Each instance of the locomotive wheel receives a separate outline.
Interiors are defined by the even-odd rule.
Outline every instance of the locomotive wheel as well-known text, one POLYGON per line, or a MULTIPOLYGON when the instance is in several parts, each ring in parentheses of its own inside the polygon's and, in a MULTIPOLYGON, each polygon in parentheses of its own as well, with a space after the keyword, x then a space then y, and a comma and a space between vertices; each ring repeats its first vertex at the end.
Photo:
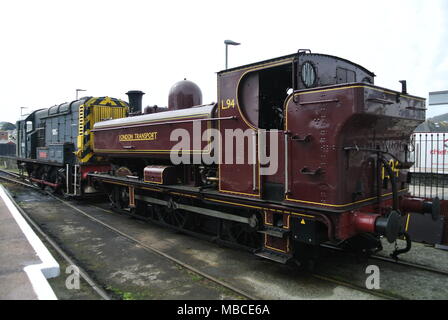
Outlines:
POLYGON ((128 188, 118 187, 114 187, 109 195, 109 198, 111 202, 111 208, 122 209, 126 208, 128 206, 129 200, 129 195, 127 189, 128 188))
POLYGON ((261 237, 257 230, 253 228, 248 225, 232 221, 222 221, 222 235, 224 238, 224 240, 227 240, 237 244, 243 245, 252 248, 259 248, 261 241, 261 237))
POLYGON ((145 210, 145 215, 149 220, 157 222, 159 217, 158 211, 163 210, 160 206, 154 205, 151 207, 147 209, 149 210, 145 210))
MULTIPOLYGON (((37 167, 39 168, 35 168, 31 174, 28 176, 31 178, 35 178, 40 180, 44 180, 45 174, 45 173, 42 167, 37 167)), ((41 183, 35 182, 30 179, 31 184, 41 189, 42 190, 44 190, 46 185, 41 183)))
POLYGON ((186 227, 188 220, 188 215, 189 215, 186 211, 177 209, 178 210, 174 209, 175 210, 163 208, 161 210, 157 210, 159 220, 166 224, 174 226, 178 228, 183 229, 186 227))
MULTIPOLYGON (((47 174, 46 181, 48 181, 55 184, 61 184, 61 179, 58 175, 58 173, 56 169, 52 168, 47 174)), ((47 186, 50 188, 51 192, 55 194, 58 193, 60 188, 58 187, 47 186)))
MULTIPOLYGON (((45 185, 44 184, 33 181, 30 179, 31 184, 36 187, 41 188, 39 189, 43 190, 45 189, 45 185)), ((30 176, 33 178, 36 178, 32 176, 30 176)))

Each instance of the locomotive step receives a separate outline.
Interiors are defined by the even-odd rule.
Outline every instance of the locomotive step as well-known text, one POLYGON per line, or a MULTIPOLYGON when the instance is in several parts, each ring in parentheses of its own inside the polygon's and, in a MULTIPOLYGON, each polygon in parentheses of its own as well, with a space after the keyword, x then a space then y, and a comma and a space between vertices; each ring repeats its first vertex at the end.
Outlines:
POLYGON ((273 261, 278 263, 285 264, 291 259, 292 259, 292 255, 284 254, 275 252, 275 251, 264 249, 263 249, 259 252, 255 253, 256 256, 273 261))
POLYGON ((275 237, 279 238, 283 238, 290 233, 290 230, 288 230, 276 227, 266 226, 264 230, 257 231, 260 233, 269 235, 275 237))

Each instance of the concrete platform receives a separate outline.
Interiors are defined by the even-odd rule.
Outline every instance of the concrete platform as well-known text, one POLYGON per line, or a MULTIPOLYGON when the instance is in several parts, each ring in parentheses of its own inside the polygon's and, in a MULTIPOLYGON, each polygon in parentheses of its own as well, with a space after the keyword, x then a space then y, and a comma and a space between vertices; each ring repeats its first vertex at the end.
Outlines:
POLYGON ((4 187, 0 185, 0 300, 55 300, 57 298, 47 280, 48 278, 57 277, 60 273, 59 265, 45 246, 20 213, 6 193, 4 187))

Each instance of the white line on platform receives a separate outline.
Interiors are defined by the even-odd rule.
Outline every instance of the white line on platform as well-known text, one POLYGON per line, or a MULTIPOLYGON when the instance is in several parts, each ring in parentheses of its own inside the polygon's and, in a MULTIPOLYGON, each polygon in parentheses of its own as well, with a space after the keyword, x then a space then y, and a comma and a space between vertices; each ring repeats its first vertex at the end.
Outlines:
POLYGON ((24 267, 24 270, 27 274, 35 292, 39 300, 58 300, 53 290, 46 279, 57 277, 60 273, 60 268, 58 263, 51 254, 39 238, 25 220, 6 193, 3 186, 0 185, 0 195, 3 200, 22 231, 42 262, 41 264, 31 265, 24 267))

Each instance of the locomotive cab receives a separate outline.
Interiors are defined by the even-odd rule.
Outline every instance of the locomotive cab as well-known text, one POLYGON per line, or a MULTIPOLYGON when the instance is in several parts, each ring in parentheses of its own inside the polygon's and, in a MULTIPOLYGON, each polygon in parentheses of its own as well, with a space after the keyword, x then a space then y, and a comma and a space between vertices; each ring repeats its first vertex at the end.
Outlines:
POLYGON ((306 51, 299 51, 297 55, 279 58, 277 63, 275 60, 261 62, 251 67, 226 70, 219 73, 219 81, 226 81, 225 79, 235 73, 240 75, 237 86, 237 102, 247 120, 257 128, 268 130, 275 129, 282 130, 284 126, 284 104, 287 97, 292 91, 308 89, 339 84, 361 82, 373 84, 375 75, 371 72, 362 67, 344 59, 320 54, 312 54, 306 51))
MULTIPOLYGON (((373 86, 375 74, 361 66, 341 58, 299 50, 297 54, 228 70, 218 73, 219 117, 236 116, 238 123, 220 122, 220 130, 223 134, 227 129, 241 128, 252 132, 257 160, 255 164, 220 164, 219 192, 297 206, 309 212, 318 211, 327 212, 332 222, 322 221, 305 232, 306 241, 321 243, 320 223, 327 224, 328 239, 345 240, 362 233, 387 235, 389 241, 395 240, 402 231, 403 221, 398 202, 407 195, 407 173, 410 166, 407 162, 410 134, 425 118, 424 99, 373 86), (260 154, 270 153, 270 143, 263 144, 259 137, 262 130, 275 131, 278 148, 278 171, 272 175, 263 175, 260 154)), ((288 253, 289 244, 267 233, 265 241, 267 250, 288 253)), ((285 228, 291 225, 274 211, 265 211, 266 226, 285 228)), ((292 230, 299 238, 303 236, 303 225, 311 226, 312 222, 301 217, 298 224, 291 218, 297 230, 292 230)))
MULTIPOLYGON (((218 73, 218 86, 219 116, 227 117, 232 116, 237 118, 237 123, 221 122, 220 131, 224 135, 226 129, 233 129, 238 128, 251 131, 255 137, 253 144, 256 144, 256 152, 258 156, 264 147, 259 145, 259 130, 278 131, 279 154, 286 152, 283 141, 285 133, 287 114, 286 115, 287 100, 293 92, 349 83, 358 82, 373 84, 375 75, 363 67, 341 58, 320 54, 313 54, 307 50, 301 50, 296 54, 282 57, 249 65, 222 71, 218 73)), ((261 177, 260 162, 254 166, 247 164, 227 165, 223 163, 220 167, 220 191, 257 197, 272 200, 283 201, 287 192, 284 184, 285 176, 284 161, 279 159, 277 174, 273 176, 265 176, 261 177), (239 182, 235 183, 235 169, 247 179, 245 183, 239 182)), ((306 135, 297 139, 306 138, 306 135)))

